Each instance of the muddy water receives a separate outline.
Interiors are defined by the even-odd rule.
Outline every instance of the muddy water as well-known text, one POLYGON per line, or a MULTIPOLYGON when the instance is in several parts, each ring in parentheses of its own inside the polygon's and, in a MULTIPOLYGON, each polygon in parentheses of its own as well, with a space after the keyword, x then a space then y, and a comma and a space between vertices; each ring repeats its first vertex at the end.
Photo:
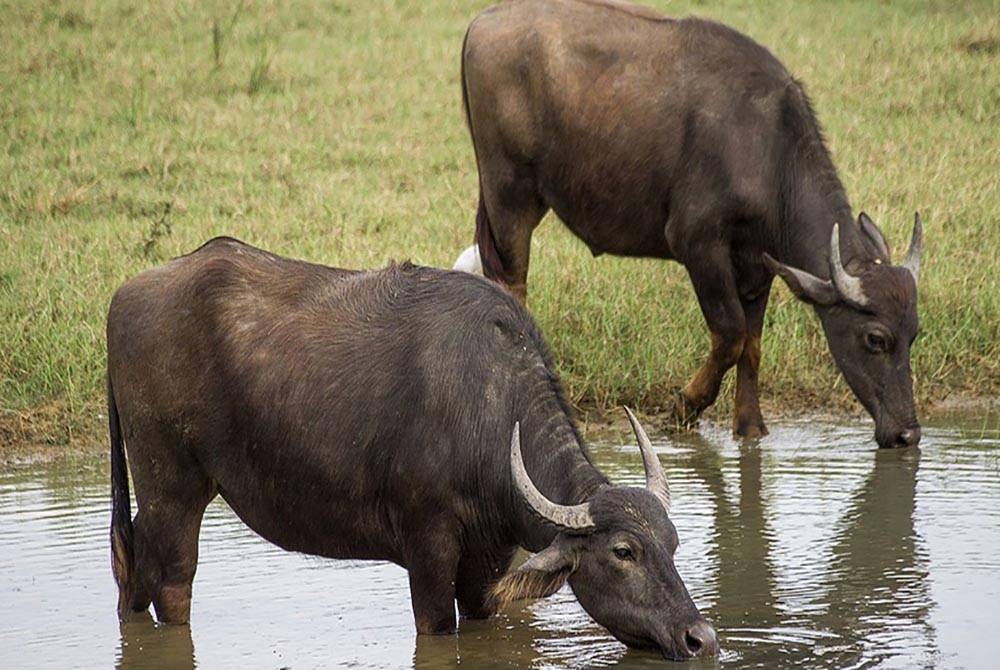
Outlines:
MULTIPOLYGON (((836 426, 807 422, 771 426, 774 433, 757 446, 738 445, 719 428, 657 442, 674 494, 674 517, 681 539, 676 562, 698 605, 719 630, 723 653, 717 662, 730 667, 995 667, 1000 648, 1000 423, 995 416, 976 421, 927 429, 921 450, 875 452, 867 424, 836 426)), ((415 637, 404 570, 388 564, 324 560, 286 553, 257 538, 218 500, 205 517, 191 626, 161 626, 144 619, 119 628, 114 613, 116 594, 109 568, 107 460, 98 458, 70 463, 10 466, 0 472, 0 668, 129 668, 498 667, 575 668, 585 666, 651 667, 662 663, 652 655, 627 651, 590 620, 566 589, 547 600, 515 606, 489 622, 463 622, 459 636, 415 637)), ((637 450, 621 435, 594 446, 597 460, 616 482, 640 484, 643 475, 637 450)))

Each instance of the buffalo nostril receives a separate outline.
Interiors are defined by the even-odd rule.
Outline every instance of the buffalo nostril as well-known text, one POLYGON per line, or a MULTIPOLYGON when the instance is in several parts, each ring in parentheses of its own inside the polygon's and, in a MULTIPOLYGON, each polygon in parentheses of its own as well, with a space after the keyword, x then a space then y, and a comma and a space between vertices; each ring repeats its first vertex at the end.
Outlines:
POLYGON ((714 654, 717 650, 718 646, 714 629, 705 621, 702 620, 697 622, 685 631, 684 642, 687 649, 692 656, 709 655, 714 654))
POLYGON ((685 643, 689 650, 693 655, 697 655, 700 651, 702 647, 701 640, 689 631, 685 636, 685 643))

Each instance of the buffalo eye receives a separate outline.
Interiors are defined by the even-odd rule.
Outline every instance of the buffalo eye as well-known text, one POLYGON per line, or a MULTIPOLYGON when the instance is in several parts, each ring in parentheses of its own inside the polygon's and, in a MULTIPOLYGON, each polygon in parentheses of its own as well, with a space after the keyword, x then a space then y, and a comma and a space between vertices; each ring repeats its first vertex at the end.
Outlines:
POLYGON ((614 546, 612 550, 616 558, 622 561, 634 561, 635 557, 631 547, 623 543, 614 546))
POLYGON ((888 350, 888 342, 885 336, 878 332, 871 331, 865 334, 865 343, 867 348, 874 353, 883 353, 888 350))

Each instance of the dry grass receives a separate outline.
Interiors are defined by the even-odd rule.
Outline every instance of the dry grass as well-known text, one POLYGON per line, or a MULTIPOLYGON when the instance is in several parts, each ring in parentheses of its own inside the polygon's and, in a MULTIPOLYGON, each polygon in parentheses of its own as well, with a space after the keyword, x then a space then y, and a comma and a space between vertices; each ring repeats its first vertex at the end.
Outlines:
MULTIPOLYGON (((476 170, 460 107, 458 56, 465 25, 485 3, 155 2, 79 1, 0 4, 0 272, 0 409, 20 414, 39 407, 62 407, 54 434, 68 440, 65 427, 98 420, 87 409, 100 405, 103 369, 103 321, 111 291, 128 276, 221 233, 236 236, 280 253, 349 267, 377 267, 394 258, 446 265, 471 241, 476 197, 476 170)), ((907 241, 913 209, 923 212, 927 234, 921 304, 923 332, 914 357, 917 393, 924 406, 953 394, 991 395, 1000 390, 1000 226, 998 125, 1000 121, 1000 30, 994 2, 653 2, 670 14, 696 13, 726 21, 772 48, 809 88, 852 200, 881 223, 898 254, 907 241)), ((676 264, 591 256, 556 220, 541 225, 532 250, 531 306, 545 331, 573 402, 600 407, 626 402, 650 410, 664 404, 668 389, 683 382, 706 352, 707 335, 683 269, 676 264)), ((781 289, 775 294, 764 332, 763 393, 768 404, 787 408, 856 407, 830 360, 816 317, 781 289)), ((729 403, 727 391, 713 415, 725 416, 729 403)))

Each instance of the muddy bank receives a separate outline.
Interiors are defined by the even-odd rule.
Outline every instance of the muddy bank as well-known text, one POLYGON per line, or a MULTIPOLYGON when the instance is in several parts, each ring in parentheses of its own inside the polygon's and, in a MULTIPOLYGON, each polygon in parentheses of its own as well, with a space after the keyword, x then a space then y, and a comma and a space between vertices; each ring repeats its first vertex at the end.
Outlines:
MULTIPOLYGON (((94 401, 81 408, 71 408, 65 403, 55 402, 25 410, 0 410, 0 465, 29 462, 50 462, 55 460, 105 452, 108 448, 106 408, 102 401, 94 401)), ((953 394, 920 407, 921 421, 937 422, 974 416, 979 421, 985 421, 988 428, 1000 428, 1000 396, 980 396, 953 394)), ((762 402, 766 422, 808 419, 830 423, 853 421, 867 422, 868 417, 856 403, 837 401, 824 403, 815 398, 794 408, 776 401, 762 402)), ((588 440, 597 440, 629 434, 630 429, 621 407, 605 407, 584 404, 574 407, 577 420, 588 440)), ((722 427, 728 425, 731 408, 721 398, 719 403, 708 410, 703 417, 702 422, 722 427)), ((635 408, 653 430, 675 433, 667 413, 660 411, 643 412, 641 408, 635 408)))

